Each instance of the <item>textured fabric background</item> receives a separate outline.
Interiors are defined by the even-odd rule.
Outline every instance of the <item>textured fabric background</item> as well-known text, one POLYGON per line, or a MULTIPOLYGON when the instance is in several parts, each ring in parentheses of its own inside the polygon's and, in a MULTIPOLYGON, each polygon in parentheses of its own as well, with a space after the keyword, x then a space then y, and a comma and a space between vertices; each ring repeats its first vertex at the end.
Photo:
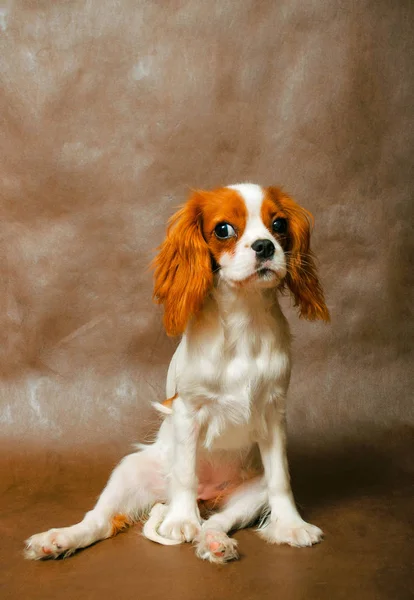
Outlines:
MULTIPOLYGON (((155 422, 149 402, 163 398, 166 370, 176 342, 164 336, 160 309, 152 304, 152 278, 148 268, 169 217, 193 187, 208 188, 243 181, 281 185, 316 216, 313 245, 333 322, 329 325, 299 321, 286 298, 284 302, 295 337, 289 416, 291 446, 332 448, 343 439, 369 440, 384 428, 407 436, 414 419, 412 392, 412 308, 414 104, 414 5, 410 0, 345 2, 341 0, 213 1, 9 0, 0 4, 0 275, 0 424, 4 490, 18 489, 25 501, 33 494, 55 494, 57 477, 67 469, 81 469, 96 496, 113 462, 128 451, 132 443, 150 434, 155 422), (93 465, 100 482, 89 483, 93 465)), ((44 520, 25 524, 24 535, 55 524, 44 520)), ((76 485, 62 478, 61 483, 75 495, 76 485)), ((13 540, 23 537, 13 528, 13 540)))

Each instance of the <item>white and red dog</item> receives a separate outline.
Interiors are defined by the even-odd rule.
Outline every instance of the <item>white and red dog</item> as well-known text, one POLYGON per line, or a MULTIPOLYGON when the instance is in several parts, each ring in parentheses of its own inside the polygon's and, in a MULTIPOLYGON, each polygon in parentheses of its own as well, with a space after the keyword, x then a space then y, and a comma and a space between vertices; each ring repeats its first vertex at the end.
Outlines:
POLYGON ((286 454, 285 407, 291 367, 289 327, 278 303, 277 291, 289 288, 301 317, 329 321, 329 316, 310 249, 310 215, 279 189, 246 183, 209 191, 197 191, 173 217, 155 263, 155 299, 165 307, 164 322, 168 335, 183 335, 171 362, 167 378, 167 402, 156 406, 165 416, 154 443, 124 458, 114 471, 95 507, 79 524, 34 535, 26 543, 25 556, 31 560, 66 555, 112 535, 151 512, 143 530, 147 538, 166 544, 194 542, 198 557, 219 563, 237 558, 237 542, 226 534, 261 519, 260 535, 269 542, 302 547, 321 541, 322 530, 302 520, 295 505, 291 489, 286 454))

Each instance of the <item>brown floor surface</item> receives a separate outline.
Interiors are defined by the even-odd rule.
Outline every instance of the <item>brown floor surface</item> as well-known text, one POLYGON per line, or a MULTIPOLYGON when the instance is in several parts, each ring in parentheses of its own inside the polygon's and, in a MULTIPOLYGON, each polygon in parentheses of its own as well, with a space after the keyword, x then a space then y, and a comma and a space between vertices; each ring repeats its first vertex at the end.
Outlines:
POLYGON ((5 599, 31 598, 92 599, 105 598, 140 599, 179 598, 184 600, 222 598, 265 599, 269 598, 304 599, 409 599, 414 595, 413 558, 413 490, 412 463, 414 437, 408 427, 384 433, 374 432, 364 440, 348 439, 326 444, 324 449, 311 443, 292 441, 290 453, 294 488, 298 502, 305 517, 325 530, 325 542, 311 549, 298 549, 266 545, 252 530, 237 532, 241 555, 241 561, 218 567, 196 559, 191 545, 167 548, 148 541, 141 536, 139 526, 64 560, 26 563, 21 556, 22 541, 26 536, 49 527, 74 523, 92 505, 113 464, 111 460, 69 459, 65 467, 65 456, 54 458, 60 465, 59 473, 51 479, 38 477, 19 478, 3 492, 1 504, 2 543, 0 551, 1 577, 0 598, 5 599))

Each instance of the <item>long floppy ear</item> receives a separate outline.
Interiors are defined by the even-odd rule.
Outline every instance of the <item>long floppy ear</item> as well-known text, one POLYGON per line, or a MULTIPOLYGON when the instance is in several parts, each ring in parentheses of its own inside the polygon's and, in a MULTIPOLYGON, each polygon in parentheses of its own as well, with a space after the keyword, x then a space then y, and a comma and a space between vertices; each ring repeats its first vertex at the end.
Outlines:
POLYGON ((195 193, 188 201, 169 221, 166 238, 160 247, 159 252, 153 263, 155 270, 154 298, 157 303, 164 305, 164 324, 167 334, 171 336, 179 335, 183 333, 190 317, 197 314, 201 308, 206 296, 213 284, 213 277, 210 254, 207 244, 202 235, 201 222, 202 213, 201 206, 201 196, 195 193))
POLYGON ((310 234, 313 223, 313 216, 287 196, 281 194, 279 201, 288 220, 287 273, 285 281, 294 298, 294 305, 298 307, 300 317, 310 320, 319 320, 330 321, 329 311, 326 306, 323 291, 317 275, 317 271, 310 247, 310 234))

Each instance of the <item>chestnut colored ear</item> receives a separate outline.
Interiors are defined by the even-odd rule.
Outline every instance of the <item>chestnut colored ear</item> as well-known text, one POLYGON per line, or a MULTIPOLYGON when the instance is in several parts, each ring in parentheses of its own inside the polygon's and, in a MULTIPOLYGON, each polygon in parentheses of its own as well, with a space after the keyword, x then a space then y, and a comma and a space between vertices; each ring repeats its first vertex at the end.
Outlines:
POLYGON ((196 192, 188 201, 170 220, 165 241, 160 246, 158 254, 153 263, 155 270, 154 298, 156 302, 164 305, 164 324, 167 334, 171 336, 179 335, 183 333, 190 317, 197 314, 201 308, 206 296, 213 284, 213 277, 210 254, 207 244, 203 237, 201 227, 201 197, 196 192))
POLYGON ((279 201, 288 220, 287 274, 285 281, 294 298, 294 305, 299 307, 299 316, 309 320, 319 320, 330 321, 329 311, 326 306, 323 291, 317 275, 316 267, 310 247, 310 234, 313 223, 313 216, 294 202, 291 198, 282 194, 279 201))

